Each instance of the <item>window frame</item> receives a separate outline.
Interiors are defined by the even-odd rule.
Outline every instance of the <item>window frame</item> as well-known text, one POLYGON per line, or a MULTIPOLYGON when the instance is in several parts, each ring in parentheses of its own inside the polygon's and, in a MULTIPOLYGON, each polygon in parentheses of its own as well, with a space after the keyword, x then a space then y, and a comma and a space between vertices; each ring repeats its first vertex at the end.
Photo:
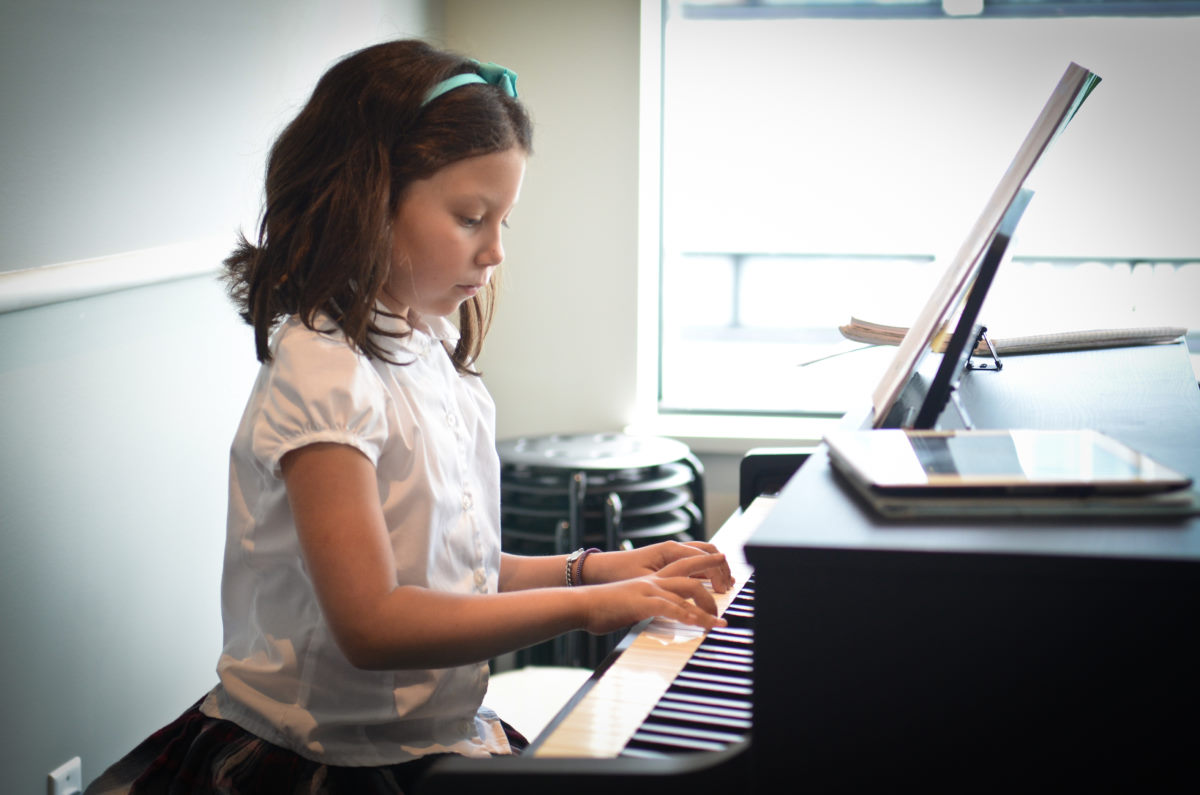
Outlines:
MULTIPOLYGON (((665 9, 669 0, 641 0, 641 77, 639 99, 638 294, 638 341, 635 418, 631 429, 683 438, 702 450, 717 452, 744 452, 748 446, 779 444, 816 445, 824 434, 841 423, 841 416, 810 414, 795 416, 741 411, 663 408, 663 280, 665 249, 663 242, 663 138, 665 9)), ((690 6, 690 13, 707 18, 731 18, 736 15, 893 19, 943 15, 941 5, 932 3, 813 2, 789 6, 767 5, 751 0, 744 3, 701 3, 690 6)), ((1000 17, 1095 16, 1200 16, 1200 3, 1189 0, 1138 2, 1085 0, 1081 2, 1002 0, 985 4, 983 16, 1000 17)), ((1200 332, 1189 334, 1193 349, 1200 348, 1200 332)), ((869 407, 869 395, 862 395, 863 411, 869 407)))

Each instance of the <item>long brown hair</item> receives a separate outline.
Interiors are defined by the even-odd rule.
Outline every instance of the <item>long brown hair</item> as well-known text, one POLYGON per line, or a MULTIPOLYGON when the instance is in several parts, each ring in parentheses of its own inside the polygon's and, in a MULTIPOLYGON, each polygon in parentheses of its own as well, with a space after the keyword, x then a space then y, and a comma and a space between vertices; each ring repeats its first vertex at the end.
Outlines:
MULTIPOLYGON (((224 262, 226 286, 243 319, 255 329, 256 355, 261 362, 270 361, 269 336, 276 323, 293 314, 312 329, 319 311, 329 315, 355 347, 366 355, 390 361, 375 336, 393 336, 375 325, 375 302, 391 266, 391 224, 407 186, 458 160, 519 147, 528 154, 533 143, 530 117, 519 102, 492 85, 472 84, 451 90, 424 106, 422 102, 430 88, 453 74, 475 71, 475 63, 413 39, 375 45, 351 54, 331 67, 319 81, 309 101, 274 143, 268 158, 264 207, 256 245, 239 235, 236 248, 224 262)), ((494 286, 462 303, 459 312, 460 339, 451 357, 459 372, 471 373, 493 314, 494 286)))

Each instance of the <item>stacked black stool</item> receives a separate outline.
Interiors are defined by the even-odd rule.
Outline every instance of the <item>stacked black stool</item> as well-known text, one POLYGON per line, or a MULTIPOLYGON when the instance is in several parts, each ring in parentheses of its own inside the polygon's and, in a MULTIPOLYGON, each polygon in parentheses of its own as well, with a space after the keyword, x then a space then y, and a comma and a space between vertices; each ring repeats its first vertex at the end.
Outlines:
MULTIPOLYGON (((684 443, 665 438, 608 433, 519 437, 497 443, 501 464, 501 518, 503 550, 516 554, 565 554, 579 548, 626 549, 666 540, 705 540, 703 467, 684 443)), ((621 636, 598 637, 576 632, 517 654, 516 666, 547 665, 597 667, 621 636)))

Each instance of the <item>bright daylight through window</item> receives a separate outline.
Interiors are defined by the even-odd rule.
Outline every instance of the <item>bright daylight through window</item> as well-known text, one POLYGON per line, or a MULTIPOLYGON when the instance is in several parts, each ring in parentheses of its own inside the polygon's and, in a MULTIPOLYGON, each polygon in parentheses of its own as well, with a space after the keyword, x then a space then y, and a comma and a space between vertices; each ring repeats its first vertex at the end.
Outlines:
POLYGON ((894 348, 864 349, 842 337, 837 327, 857 318, 907 327, 969 230, 1065 68, 1074 60, 1103 79, 1029 180, 1034 196, 981 315, 991 334, 1002 337, 1065 330, 1170 325, 1189 327, 1193 352, 1200 350, 1200 150, 1194 140, 1200 125, 1200 2, 999 2, 800 2, 671 2, 662 5, 661 232, 659 269, 658 409, 663 414, 695 412, 833 417, 866 405, 894 348))

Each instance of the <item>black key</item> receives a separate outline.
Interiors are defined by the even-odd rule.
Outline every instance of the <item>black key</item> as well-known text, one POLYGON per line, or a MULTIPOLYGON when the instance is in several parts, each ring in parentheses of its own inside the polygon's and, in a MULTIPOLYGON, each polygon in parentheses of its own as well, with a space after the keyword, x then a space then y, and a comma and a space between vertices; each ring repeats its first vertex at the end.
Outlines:
POLYGON ((660 707, 657 707, 650 712, 650 717, 660 722, 674 723, 689 726, 699 726, 748 731, 752 728, 752 721, 742 718, 737 718, 718 715, 676 711, 660 707))

